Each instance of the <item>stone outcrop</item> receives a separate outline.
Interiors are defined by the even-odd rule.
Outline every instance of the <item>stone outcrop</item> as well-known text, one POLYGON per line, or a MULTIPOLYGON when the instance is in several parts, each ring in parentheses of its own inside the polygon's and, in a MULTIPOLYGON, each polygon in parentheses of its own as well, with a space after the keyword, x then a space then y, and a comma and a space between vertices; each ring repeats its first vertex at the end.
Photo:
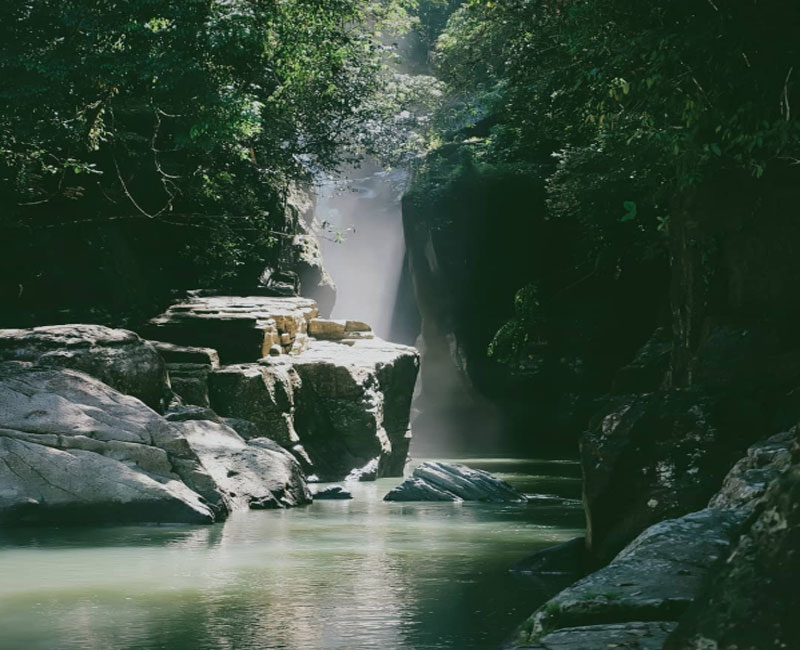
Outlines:
POLYGON ((154 521, 209 523, 227 514, 227 504, 186 440, 171 424, 136 398, 124 395, 86 374, 72 370, 38 367, 22 362, 0 363, 0 521, 6 524, 154 521))
POLYGON ((606 563, 623 547, 648 526, 667 518, 673 518, 703 508, 718 489, 727 471, 745 451, 756 425, 746 403, 740 404, 687 390, 661 392, 613 397, 595 418, 581 440, 581 460, 584 473, 584 505, 587 517, 587 544, 597 564, 606 563))
POLYGON ((526 502, 526 497, 518 492, 507 483, 487 472, 470 468, 464 465, 429 461, 421 464, 415 468, 411 476, 384 497, 384 501, 475 501, 500 503, 505 502, 526 502))
POLYGON ((800 525, 797 519, 799 495, 792 492, 797 486, 799 453, 794 431, 771 437, 753 446, 726 476, 723 485, 703 510, 651 526, 623 550, 610 564, 578 581, 547 602, 521 627, 517 648, 588 650, 631 641, 633 647, 686 650, 763 648, 766 639, 778 639, 776 646, 798 637, 794 614, 798 602, 792 585, 800 525), (644 624, 656 626, 655 632, 637 639, 644 624), (761 513, 752 525, 754 512, 761 513))
POLYGON ((797 615, 800 604, 796 582, 800 569, 800 445, 795 440, 791 454, 791 463, 787 467, 786 442, 772 438, 764 444, 755 446, 748 455, 731 473, 719 497, 735 505, 740 505, 745 494, 757 500, 753 523, 742 536, 723 568, 680 622, 678 628, 664 646, 665 650, 760 650, 764 648, 795 648, 800 638, 800 620, 797 615), (767 489, 763 478, 773 473, 778 473, 767 489), (767 456, 773 456, 768 463, 763 462, 767 456))
POLYGON ((294 359, 293 365, 301 381, 295 417, 295 426, 302 445, 313 462, 316 474, 323 480, 340 480, 355 470, 363 470, 361 479, 402 475, 410 445, 409 414, 418 367, 418 354, 411 348, 374 339, 354 341, 351 345, 320 341, 312 341, 307 352, 294 359), (369 469, 374 464, 374 476, 369 469))
POLYGON ((184 346, 205 347, 214 349, 219 353, 220 361, 225 364, 252 362, 269 354, 273 350, 279 353, 300 353, 306 346, 308 320, 317 316, 318 308, 313 300, 302 298, 291 298, 206 296, 192 298, 172 306, 163 314, 151 320, 142 330, 142 334, 152 339, 184 346))
POLYGON ((409 413, 418 367, 416 350, 377 339, 368 324, 354 320, 319 319, 315 303, 304 299, 253 297, 249 298, 196 297, 173 307, 148 325, 146 331, 175 343, 155 343, 166 356, 170 370, 176 372, 175 389, 185 403, 208 407, 227 419, 244 439, 269 437, 294 453, 307 473, 320 480, 366 480, 402 474, 409 446, 409 413), (245 346, 229 339, 236 334, 250 342, 245 346), (211 347, 197 348, 179 345, 187 342, 211 347), (213 350, 219 350, 220 364, 213 350))
POLYGON ((0 361, 13 360, 31 362, 46 366, 69 368, 87 373, 123 393, 139 398, 149 406, 160 411, 164 409, 171 393, 165 363, 153 346, 131 331, 109 328, 98 325, 76 324, 38 327, 31 329, 10 329, 0 330, 0 361))

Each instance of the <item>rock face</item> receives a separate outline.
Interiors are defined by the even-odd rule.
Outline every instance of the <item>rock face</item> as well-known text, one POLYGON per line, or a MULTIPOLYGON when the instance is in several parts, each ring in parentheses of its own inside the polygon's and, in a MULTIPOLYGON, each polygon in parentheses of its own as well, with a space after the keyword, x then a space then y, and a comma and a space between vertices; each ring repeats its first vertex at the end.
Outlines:
POLYGON ((409 414, 418 367, 418 356, 414 349, 374 339, 353 342, 350 346, 313 340, 308 351, 294 360, 293 365, 301 381, 301 389, 298 395, 295 426, 303 446, 314 464, 316 474, 323 480, 338 480, 357 470, 366 468, 369 473, 371 463, 375 465, 373 478, 402 475, 410 443, 409 414))
POLYGON ((120 393, 92 377, 77 371, 39 367, 19 362, 0 363, 0 521, 6 524, 151 521, 210 523, 228 513, 225 501, 187 442, 174 427, 140 401, 120 393))
POLYGON ((40 365, 69 368, 85 372, 121 392, 139 398, 154 410, 163 411, 171 393, 170 386, 164 361, 153 346, 134 333, 126 330, 112 329, 97 325, 77 324, 39 327, 25 330, 0 330, 0 361, 12 360, 34 362, 40 365))
MULTIPOLYGON (((743 476, 757 497, 759 490, 764 494, 756 509, 757 515, 749 529, 741 538, 721 571, 681 621, 678 628, 665 645, 665 650, 759 650, 763 648, 795 648, 800 638, 800 620, 797 615, 800 604, 796 582, 800 569, 800 453, 800 446, 795 441, 790 465, 774 480, 766 491, 761 476, 753 476, 753 472, 776 471, 785 463, 784 450, 778 449, 776 456, 766 467, 756 459, 763 456, 756 447, 728 478, 726 500, 739 503, 743 476), (752 464, 754 460, 762 466, 743 470, 742 465, 752 464), (733 484, 739 487, 730 491, 733 484)), ((775 441, 762 446, 768 454, 775 454, 775 441)))
POLYGON ((185 346, 209 347, 218 351, 221 362, 227 364, 251 362, 268 355, 271 349, 278 347, 284 352, 298 353, 305 348, 308 320, 317 316, 318 308, 313 300, 301 298, 288 298, 208 296, 193 298, 172 306, 162 315, 153 319, 143 328, 142 333, 152 339, 185 346))
POLYGON ((471 469, 463 465, 438 462, 425 462, 414 469, 412 476, 395 488, 383 498, 387 501, 445 501, 524 502, 528 499, 505 482, 482 470, 471 469))
POLYGON ((733 404, 690 391, 675 391, 623 396, 610 399, 605 409, 598 414, 581 441, 581 460, 584 473, 584 505, 587 517, 587 543, 597 563, 606 563, 627 543, 648 526, 666 518, 674 517, 703 508, 718 488, 727 471, 746 449, 755 426, 745 404, 733 404))
POLYGON ((792 647, 790 641, 799 638, 795 614, 798 603, 792 581, 797 569, 798 528, 798 465, 800 448, 789 454, 796 434, 791 432, 774 436, 751 447, 725 478, 722 489, 712 497, 709 508, 650 526, 604 568, 583 578, 543 605, 520 631, 517 647, 588 649, 607 647, 607 643, 646 643, 624 647, 663 648, 671 650, 725 650, 763 648, 768 639, 778 639, 774 647, 792 647), (636 639, 644 621, 657 621, 657 633, 636 639), (754 511, 761 513, 752 525, 754 511), (608 635, 613 625, 615 637, 608 635))
POLYGON ((287 451, 273 441, 266 438, 253 439, 247 442, 231 428, 220 422, 203 418, 202 413, 199 419, 190 419, 176 424, 205 469, 233 508, 267 509, 292 507, 311 503, 311 496, 298 461, 287 451))

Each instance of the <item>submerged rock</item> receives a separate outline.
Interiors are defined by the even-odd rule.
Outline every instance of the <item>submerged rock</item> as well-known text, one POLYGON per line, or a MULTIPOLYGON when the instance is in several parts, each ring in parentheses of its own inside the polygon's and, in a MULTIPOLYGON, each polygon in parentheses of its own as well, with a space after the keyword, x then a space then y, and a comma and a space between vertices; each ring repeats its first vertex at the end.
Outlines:
POLYGON ((137 399, 124 395, 86 374, 71 370, 39 367, 19 362, 0 363, 0 520, 5 524, 27 525, 48 523, 165 522, 210 523, 228 513, 225 501, 187 442, 174 426, 137 399))
POLYGON ((411 476, 384 497, 384 501, 446 501, 523 502, 527 500, 525 496, 515 490, 508 484, 485 471, 472 469, 463 465, 438 462, 425 462, 415 468, 411 476))
POLYGON ((603 650, 617 648, 627 650, 661 650, 668 635, 676 627, 675 623, 662 621, 658 622, 636 622, 566 628, 547 635, 533 645, 518 646, 530 650, 603 650))
POLYGON ((314 500, 349 500, 353 499, 353 495, 341 486, 335 485, 337 486, 331 486, 317 492, 313 496, 314 500))
POLYGON ((76 324, 38 327, 31 329, 10 329, 0 330, 0 361, 20 361, 33 362, 45 366, 68 368, 85 372, 121 392, 136 397, 155 410, 163 411, 171 394, 170 386, 164 361, 154 347, 131 331, 89 324, 76 324))

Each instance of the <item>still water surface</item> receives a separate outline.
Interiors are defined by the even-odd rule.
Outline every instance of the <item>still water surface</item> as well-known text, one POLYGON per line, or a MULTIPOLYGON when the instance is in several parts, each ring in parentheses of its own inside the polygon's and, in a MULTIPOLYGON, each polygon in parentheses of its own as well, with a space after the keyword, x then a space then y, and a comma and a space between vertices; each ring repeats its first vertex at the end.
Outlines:
POLYGON ((0 650, 493 650, 543 599, 541 585, 513 574, 508 569, 531 552, 582 534, 579 470, 574 462, 509 459, 474 459, 462 462, 494 472, 526 493, 540 495, 525 505, 418 503, 385 503, 381 499, 400 479, 353 485, 354 501, 320 501, 302 510, 243 512, 216 526, 148 526, 80 529, 0 531, 0 650))

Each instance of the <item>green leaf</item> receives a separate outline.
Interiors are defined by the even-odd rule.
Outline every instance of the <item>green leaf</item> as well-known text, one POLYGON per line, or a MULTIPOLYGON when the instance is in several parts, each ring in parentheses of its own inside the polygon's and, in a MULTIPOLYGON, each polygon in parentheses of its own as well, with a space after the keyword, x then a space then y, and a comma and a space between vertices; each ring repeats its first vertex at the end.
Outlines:
POLYGON ((620 222, 626 222, 631 221, 636 219, 638 215, 637 204, 632 201, 623 201, 623 206, 626 211, 626 213, 621 217, 620 222))

